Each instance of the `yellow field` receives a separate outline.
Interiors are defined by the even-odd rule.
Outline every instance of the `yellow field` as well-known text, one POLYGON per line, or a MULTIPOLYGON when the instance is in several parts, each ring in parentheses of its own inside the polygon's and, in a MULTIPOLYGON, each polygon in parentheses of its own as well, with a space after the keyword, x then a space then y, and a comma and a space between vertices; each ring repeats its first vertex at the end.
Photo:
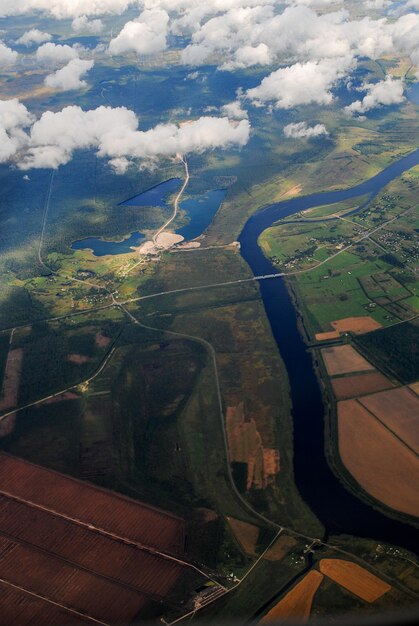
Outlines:
POLYGON ((355 595, 367 602, 372 603, 376 601, 386 593, 391 590, 391 586, 362 567, 352 562, 339 559, 322 559, 320 562, 320 571, 334 581, 355 595))
POLYGON ((262 619, 259 623, 270 623, 288 620, 298 620, 299 623, 308 621, 310 616, 314 596, 324 578, 323 574, 316 570, 312 570, 290 591, 281 599, 279 603, 272 608, 262 619))

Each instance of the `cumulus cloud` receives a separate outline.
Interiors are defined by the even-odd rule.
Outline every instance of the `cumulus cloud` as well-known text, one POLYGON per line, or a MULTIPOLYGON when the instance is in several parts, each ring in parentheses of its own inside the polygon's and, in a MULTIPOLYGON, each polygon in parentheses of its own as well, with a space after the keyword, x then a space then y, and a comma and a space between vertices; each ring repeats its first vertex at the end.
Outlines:
POLYGON ((297 123, 292 123, 285 126, 283 130, 284 134, 287 138, 311 138, 329 134, 324 124, 316 124, 315 126, 309 127, 306 122, 299 122, 297 123))
POLYGON ((225 105, 221 107, 221 112, 229 118, 231 119, 235 119, 239 120, 244 119, 248 119, 248 113, 245 109, 244 110, 240 101, 235 101, 225 105))
POLYGON ((49 87, 63 91, 80 89, 86 87, 87 85, 86 81, 80 79, 94 67, 94 61, 90 60, 84 60, 77 58, 72 60, 65 66, 54 73, 47 76, 44 83, 49 87))
POLYGON ((34 44, 39 45, 45 42, 51 41, 52 37, 50 33, 43 32, 38 29, 34 28, 26 32, 18 39, 17 39, 16 43, 20 45, 24 45, 28 47, 34 44))
POLYGON ((109 14, 121 15, 129 6, 138 4, 138 0, 2 0, 0 7, 0 17, 14 15, 32 13, 38 10, 59 19, 73 18, 85 15, 90 16, 109 14))
MULTIPOLYGON (((161 157, 173 156, 177 153, 185 154, 245 145, 250 137, 250 125, 248 120, 232 121, 225 117, 205 117, 183 124, 161 124, 147 131, 138 130, 138 118, 134 112, 124 107, 114 108, 102 106, 93 110, 85 111, 77 106, 69 106, 58 112, 47 111, 31 127, 30 134, 20 141, 19 146, 9 150, 9 157, 13 155, 24 146, 19 164, 20 169, 27 170, 33 168, 56 168, 69 162, 77 149, 95 149, 99 157, 107 159, 116 171, 123 172, 133 160, 142 162, 156 160, 161 157)), ((17 136, 20 129, 30 121, 27 110, 24 106, 20 111, 21 117, 17 122, 8 122, 8 128, 17 136)))
POLYGON ((78 58, 79 54, 77 47, 72 47, 68 45, 62 45, 49 42, 39 47, 36 52, 36 58, 39 63, 47 65, 60 65, 64 63, 67 63, 72 60, 78 58))
POLYGON ((166 11, 156 10, 145 10, 137 20, 127 22, 122 30, 115 38, 111 40, 109 47, 109 53, 113 55, 119 55, 128 52, 133 51, 140 55, 148 55, 157 53, 166 49, 167 45, 167 36, 168 32, 169 16, 166 11))
POLYGON ((102 20, 98 19, 89 20, 89 19, 86 15, 79 17, 75 18, 72 23, 72 30, 77 33, 85 32, 94 35, 99 35, 103 31, 104 27, 102 20))
POLYGON ((14 51, 8 47, 0 40, 0 67, 5 67, 16 64, 19 54, 15 51, 14 51))
POLYGON ((300 105, 312 103, 327 105, 334 99, 330 89, 353 67, 353 59, 349 57, 333 59, 324 59, 320 61, 311 61, 304 63, 298 63, 275 71, 263 79, 259 86, 248 90, 245 94, 245 98, 251 100, 257 107, 269 102, 274 103, 275 107, 287 109, 300 105))
POLYGON ((344 108, 348 114, 358 114, 362 115, 369 111, 378 107, 399 104, 405 100, 404 94, 405 84, 403 80, 388 76, 386 79, 377 83, 364 83, 361 89, 363 91, 368 91, 362 100, 357 100, 350 105, 344 108))
POLYGON ((4 163, 14 156, 28 141, 28 137, 24 129, 30 126, 34 119, 25 106, 15 99, 6 101, 0 100, 0 163, 4 163))

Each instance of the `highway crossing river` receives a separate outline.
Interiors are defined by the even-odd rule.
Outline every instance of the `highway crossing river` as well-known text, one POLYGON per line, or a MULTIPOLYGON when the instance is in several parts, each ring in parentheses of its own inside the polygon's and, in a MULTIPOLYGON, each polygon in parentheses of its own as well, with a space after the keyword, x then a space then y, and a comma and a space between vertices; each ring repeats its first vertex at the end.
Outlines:
MULTIPOLYGON (((297 322, 297 313, 282 277, 275 280, 260 280, 260 287, 266 311, 277 343, 288 372, 292 394, 294 429, 294 469, 297 486, 303 498, 326 528, 326 534, 349 534, 391 543, 418 553, 419 541, 418 529, 407 523, 398 522, 374 509, 346 489, 329 467, 325 453, 324 422, 325 410, 318 380, 315 374, 311 355, 298 329, 297 322)), ((273 204, 261 209, 248 220, 239 238, 242 255, 252 269, 254 276, 267 276, 273 273, 274 268, 258 245, 258 238, 263 231, 278 220, 309 208, 333 203, 368 194, 374 197, 385 186, 404 172, 419 163, 419 149, 393 164, 371 179, 351 189, 314 194, 273 204)))

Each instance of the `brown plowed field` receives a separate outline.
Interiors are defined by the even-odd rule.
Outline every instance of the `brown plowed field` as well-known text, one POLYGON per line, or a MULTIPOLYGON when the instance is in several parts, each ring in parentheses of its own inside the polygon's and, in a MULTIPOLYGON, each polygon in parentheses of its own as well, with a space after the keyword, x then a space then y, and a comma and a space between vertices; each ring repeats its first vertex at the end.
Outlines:
POLYGON ((20 348, 9 351, 5 369, 4 377, 0 402, 0 411, 4 411, 13 408, 17 406, 19 386, 22 366, 24 353, 23 349, 20 348))
POLYGON ((71 562, 75 565, 118 580, 133 587, 139 591, 156 599, 164 598, 184 572, 186 566, 167 560, 106 536, 67 520, 0 495, 0 505, 2 513, 0 520, 0 533, 25 542, 71 562))
POLYGON ((325 341, 329 340, 338 339, 340 338, 340 333, 337 331, 327 331, 329 332, 324 332, 315 334, 315 339, 318 341, 325 341))
POLYGON ((316 570, 311 570, 284 598, 263 617, 260 623, 272 623, 290 620, 298 621, 298 623, 304 623, 308 621, 310 616, 314 596, 324 578, 322 574, 316 570))
POLYGON ((359 401, 372 413, 419 455, 419 397, 407 388, 397 388, 361 398, 359 401))
POLYGON ((173 546, 173 535, 168 534, 164 528, 168 522, 183 532, 184 524, 183 520, 129 499, 82 483, 0 453, 0 584, 0 626, 15 626, 59 624, 92 623, 130 623, 135 619, 161 615, 169 605, 180 607, 180 603, 207 580, 187 564, 167 555, 164 546, 145 546, 144 538, 156 538, 161 527, 163 542, 173 546), (82 521, 72 518, 72 511, 65 499, 67 493, 75 502, 74 507, 82 521), (86 503, 87 511, 85 516, 80 507, 80 501, 86 503), (95 504, 98 505, 98 525, 94 516, 95 504), (3 602, 12 603, 3 611, 3 602), (80 500, 76 502, 77 488, 80 492, 80 500), (105 523, 107 512, 111 523, 105 523), (113 529, 124 532, 116 534, 113 529), (144 541, 135 541, 138 536, 144 541), (122 519, 118 525, 118 514, 122 519))
POLYGON ((288 535, 282 534, 275 543, 267 552, 264 557, 266 560, 273 561, 278 561, 282 559, 298 542, 294 537, 288 535))
POLYGON ((44 600, 34 597, 22 590, 16 589, 4 582, 0 581, 0 599, 1 603, 0 626, 7 626, 13 625, 26 626, 76 626, 79 624, 88 624, 92 625, 96 623, 86 617, 80 616, 64 608, 51 604, 44 600))
POLYGON ((132 500, 118 494, 103 490, 94 486, 9 456, 0 453, 0 492, 2 490, 61 514, 68 516, 139 543, 181 555, 184 551, 185 525, 183 520, 171 514, 132 500))
POLYGON ((320 571, 327 576, 340 585, 365 601, 372 604, 386 593, 391 590, 391 586, 362 567, 350 561, 338 559, 322 559, 320 562, 320 571))
POLYGON ((347 469, 366 492, 393 509, 415 516, 419 516, 419 458, 373 416, 356 400, 347 400, 338 403, 339 447, 341 459, 347 469))
POLYGON ((329 375, 332 376, 355 372, 374 370, 374 367, 365 359, 350 345, 344 345, 331 348, 325 348, 321 350, 321 353, 323 358, 329 375))
POLYGON ((393 387, 391 381, 379 372, 368 373, 338 378, 333 378, 331 382, 336 398, 339 400, 347 399, 372 393, 393 387))
POLYGON ((382 325, 370 316, 361 316, 355 317, 346 318, 338 320, 331 322, 333 328, 340 333, 351 332, 357 334, 361 334, 373 331, 383 327, 382 325))
POLYGON ((252 556, 256 556, 256 546, 259 534, 259 528, 249 523, 238 520, 234 518, 228 517, 227 520, 238 542, 246 553, 252 556))
POLYGON ((5 538, 0 537, 0 554, 2 555, 0 563, 1 578, 17 586, 39 595, 46 596, 53 601, 64 605, 83 614, 87 614, 93 618, 114 623, 124 623, 133 620, 140 610, 144 608, 147 602, 147 598, 137 592, 126 589, 90 572, 79 570, 64 561, 59 560, 37 550, 5 538))

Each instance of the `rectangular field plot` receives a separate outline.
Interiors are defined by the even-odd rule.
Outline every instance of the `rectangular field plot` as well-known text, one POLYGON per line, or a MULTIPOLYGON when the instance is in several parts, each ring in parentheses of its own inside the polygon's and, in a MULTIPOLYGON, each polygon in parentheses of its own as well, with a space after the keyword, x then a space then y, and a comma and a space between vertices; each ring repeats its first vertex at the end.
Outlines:
POLYGON ((96 619, 107 621, 114 623, 131 621, 147 603, 147 597, 135 591, 124 588, 110 580, 83 570, 79 570, 66 562, 52 557, 35 549, 4 538, 0 538, 0 552, 2 556, 0 564, 1 577, 11 583, 39 595, 46 595, 50 600, 64 605, 83 614, 87 614, 96 619), (15 567, 18 562, 20 567, 15 567))
POLYGON ((399 388, 364 397, 359 400, 362 404, 382 422, 404 442, 417 453, 419 453, 419 397, 407 388, 399 388))
POLYGON ((321 350, 321 353, 329 375, 332 376, 355 372, 368 371, 375 368, 355 350, 352 346, 345 345, 331 348, 325 348, 321 350))
POLYGON ((391 586, 364 568, 350 561, 339 559, 322 559, 320 562, 320 571, 337 583, 362 599, 367 602, 373 603, 390 590, 391 586))
POLYGON ((417 517, 419 516, 419 457, 392 433, 363 406, 356 400, 346 400, 338 403, 338 414, 339 448, 341 460, 349 472, 363 489, 372 496, 389 507, 401 512, 417 517))
POLYGON ((169 513, 69 477, 6 455, 0 454, 0 489, 48 509, 97 527, 129 540, 178 554, 184 553, 184 544, 185 524, 183 520, 169 513))
POLYGON ((359 374, 352 376, 346 376, 332 379, 331 382, 335 395, 338 400, 353 398, 390 388, 394 385, 383 375, 378 372, 372 372, 370 373, 359 374))
POLYGON ((0 624, 75 624, 79 622, 107 624, 130 623, 134 620, 158 618, 170 607, 180 609, 193 592, 209 580, 190 565, 167 552, 167 547, 183 546, 185 522, 178 517, 99 488, 78 481, 4 454, 0 454, 0 602, 16 603, 10 610, 14 620, 4 621, 0 608, 0 624), (162 540, 159 546, 159 532, 162 540))
POLYGON ((1 624, 18 624, 22 626, 38 624, 42 624, 42 626, 77 626, 80 624, 95 624, 92 620, 67 608, 38 597, 4 582, 0 582, 0 590, 1 624))

